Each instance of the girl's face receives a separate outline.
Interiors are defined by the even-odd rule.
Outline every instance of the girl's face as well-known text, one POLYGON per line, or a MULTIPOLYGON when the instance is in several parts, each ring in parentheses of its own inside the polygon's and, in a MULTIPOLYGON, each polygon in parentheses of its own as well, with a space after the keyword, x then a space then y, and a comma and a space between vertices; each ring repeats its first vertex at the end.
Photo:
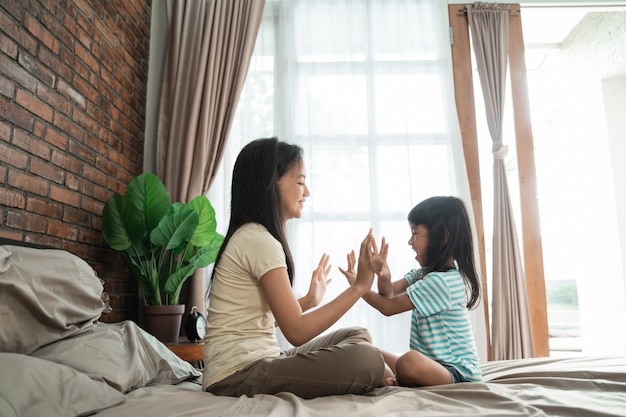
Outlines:
POLYGON ((410 224, 411 236, 408 243, 416 253, 415 258, 421 266, 426 265, 427 261, 428 235, 428 229, 422 225, 416 225, 410 224))
POLYGON ((306 177, 304 163, 300 162, 295 164, 279 179, 278 184, 282 207, 282 212, 284 221, 294 218, 300 218, 301 216, 305 200, 310 194, 305 182, 306 177))

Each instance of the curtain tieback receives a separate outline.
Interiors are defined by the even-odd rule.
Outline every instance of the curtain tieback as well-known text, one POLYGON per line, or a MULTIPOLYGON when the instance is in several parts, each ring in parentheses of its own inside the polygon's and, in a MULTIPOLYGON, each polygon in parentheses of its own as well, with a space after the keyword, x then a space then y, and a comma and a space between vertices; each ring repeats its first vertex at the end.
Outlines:
POLYGON ((502 159, 507 155, 508 151, 508 146, 506 145, 502 145, 504 146, 501 146, 497 149, 492 151, 493 156, 495 160, 502 159))

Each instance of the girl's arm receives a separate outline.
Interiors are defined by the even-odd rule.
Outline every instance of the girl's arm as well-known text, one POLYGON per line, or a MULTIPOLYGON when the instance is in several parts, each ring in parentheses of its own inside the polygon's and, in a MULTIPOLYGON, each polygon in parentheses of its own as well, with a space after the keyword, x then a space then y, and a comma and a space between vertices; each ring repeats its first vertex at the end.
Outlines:
MULTIPOLYGON (((303 308, 296 298, 290 285, 286 269, 282 268, 273 269, 260 278, 261 286, 282 333, 291 344, 298 346, 309 341, 326 330, 348 311, 372 286, 374 275, 370 262, 373 251, 371 230, 361 244, 356 280, 354 283, 330 302, 303 315, 303 308)), ((328 265, 328 257, 323 257, 319 267, 314 271, 312 280, 325 281, 330 269, 328 265)))
POLYGON ((390 316, 414 309, 414 306, 406 292, 395 297, 391 298, 379 294, 373 291, 368 291, 362 298, 370 305, 386 316, 390 316))

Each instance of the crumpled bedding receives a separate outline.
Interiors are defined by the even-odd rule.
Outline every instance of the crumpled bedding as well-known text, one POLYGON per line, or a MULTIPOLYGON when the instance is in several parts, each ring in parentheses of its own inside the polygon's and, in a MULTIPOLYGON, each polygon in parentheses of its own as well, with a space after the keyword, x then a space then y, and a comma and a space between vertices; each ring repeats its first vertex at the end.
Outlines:
POLYGON ((201 391, 200 385, 187 382, 176 385, 160 385, 147 387, 128 393, 126 402, 97 413, 97 417, 146 416, 168 416, 172 417, 205 416, 307 417, 354 416, 390 417, 411 416, 495 416, 499 417, 518 416, 626 416, 626 357, 592 357, 583 356, 572 358, 543 358, 483 363, 484 382, 449 385, 414 389, 398 387, 380 388, 365 396, 352 395, 332 396, 306 400, 287 393, 236 398, 215 396, 201 391))

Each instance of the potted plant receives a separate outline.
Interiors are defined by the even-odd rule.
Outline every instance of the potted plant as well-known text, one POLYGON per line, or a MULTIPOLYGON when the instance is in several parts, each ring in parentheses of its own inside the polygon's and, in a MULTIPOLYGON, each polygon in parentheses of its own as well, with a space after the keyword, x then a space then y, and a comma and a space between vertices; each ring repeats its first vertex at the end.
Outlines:
POLYGON ((214 262, 224 237, 216 231, 215 211, 207 197, 203 195, 196 197, 186 204, 179 202, 172 203, 168 191, 156 174, 144 173, 131 180, 124 195, 115 193, 106 201, 102 215, 102 232, 104 239, 111 248, 121 252, 138 282, 145 307, 166 305, 177 306, 180 313, 176 334, 177 339, 184 307, 180 308, 179 299, 183 283, 199 268, 206 267, 214 262))

